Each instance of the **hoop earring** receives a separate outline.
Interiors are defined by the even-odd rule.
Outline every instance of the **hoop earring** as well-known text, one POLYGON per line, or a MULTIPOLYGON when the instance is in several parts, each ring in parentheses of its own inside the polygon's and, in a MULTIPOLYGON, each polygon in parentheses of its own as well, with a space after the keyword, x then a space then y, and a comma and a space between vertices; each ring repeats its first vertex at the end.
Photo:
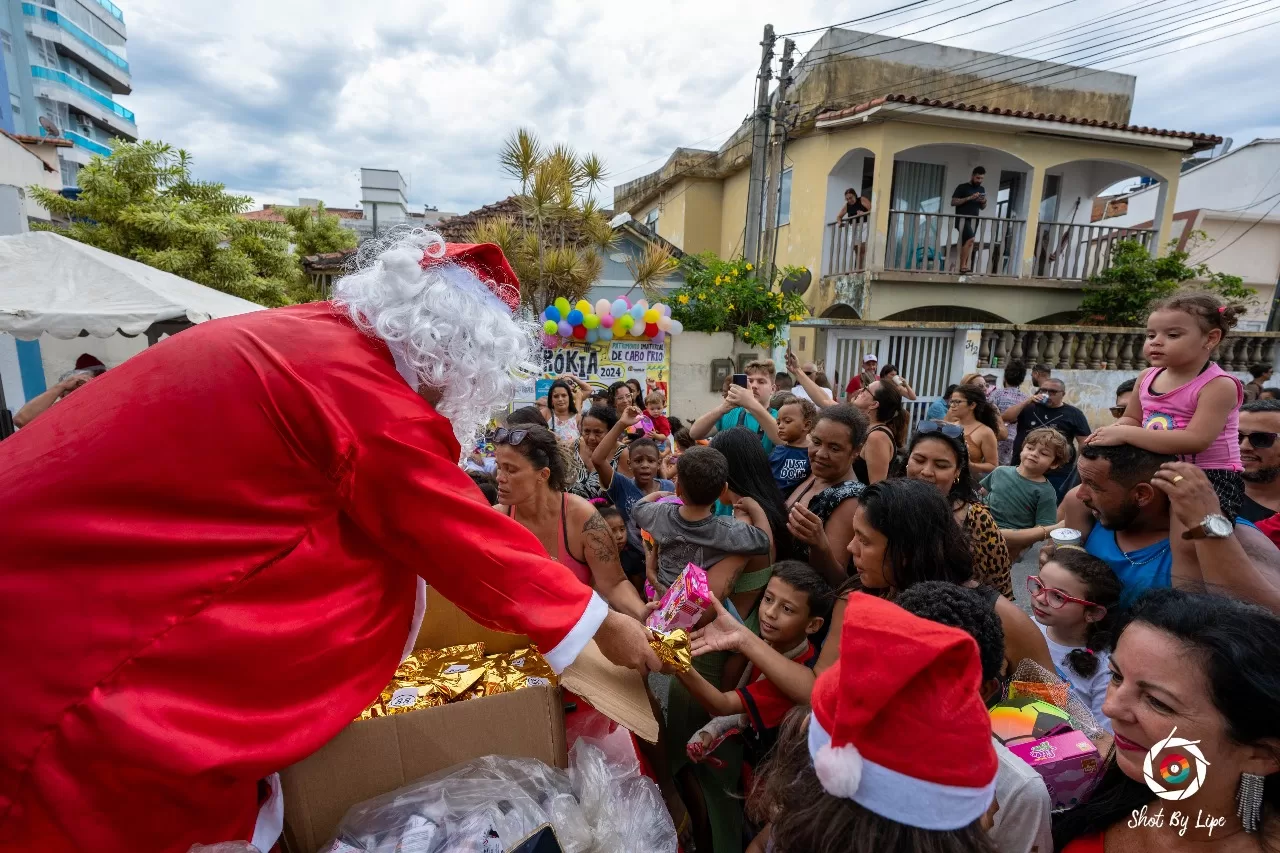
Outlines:
POLYGON ((1243 773, 1240 778, 1240 783, 1236 794, 1237 806, 1237 815, 1241 820, 1244 830, 1248 833, 1256 833, 1260 823, 1265 777, 1248 773, 1243 773))

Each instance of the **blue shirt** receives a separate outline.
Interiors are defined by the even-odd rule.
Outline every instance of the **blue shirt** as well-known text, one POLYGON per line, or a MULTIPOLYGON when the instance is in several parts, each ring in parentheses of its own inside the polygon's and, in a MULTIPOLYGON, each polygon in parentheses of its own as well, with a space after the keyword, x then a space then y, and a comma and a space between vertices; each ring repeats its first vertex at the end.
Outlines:
MULTIPOLYGON (((631 519, 631 508, 645 496, 631 478, 615 471, 609 488, 605 493, 618 509, 627 526, 628 545, 643 554, 643 544, 638 530, 631 519)), ((659 491, 675 492, 675 487, 671 480, 660 479, 656 481, 659 491)))
MULTIPOLYGON (((717 422, 716 426, 717 432, 723 432, 739 426, 743 426, 755 432, 760 438, 766 454, 770 453, 774 448, 774 444, 764 433, 757 419, 743 408, 737 407, 722 416, 717 422)), ((769 413, 776 418, 778 410, 770 409, 769 413)))
MULTIPOLYGON (((1117 545, 1115 532, 1095 524, 1085 544, 1085 550, 1090 554, 1101 559, 1110 566, 1123 585, 1119 603, 1120 608, 1129 608, 1143 592, 1150 588, 1171 587, 1172 551, 1167 538, 1141 549, 1125 553, 1117 545)), ((1236 525, 1254 526, 1243 519, 1236 518, 1236 525)))
POLYGON ((775 447, 770 454, 769 459, 774 479, 781 491, 785 494, 809 476, 810 466, 807 448, 798 448, 783 445, 775 447))

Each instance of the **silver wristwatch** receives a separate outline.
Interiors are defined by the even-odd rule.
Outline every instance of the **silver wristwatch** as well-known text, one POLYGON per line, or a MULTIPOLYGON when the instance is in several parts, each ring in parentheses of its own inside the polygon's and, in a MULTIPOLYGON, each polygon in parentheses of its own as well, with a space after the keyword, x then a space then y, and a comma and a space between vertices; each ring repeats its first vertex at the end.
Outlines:
POLYGON ((1229 537, 1233 532, 1234 526, 1231 520, 1224 516, 1215 514, 1210 514, 1203 519, 1200 525, 1187 530, 1182 534, 1184 539, 1190 540, 1207 538, 1212 539, 1223 539, 1229 537))

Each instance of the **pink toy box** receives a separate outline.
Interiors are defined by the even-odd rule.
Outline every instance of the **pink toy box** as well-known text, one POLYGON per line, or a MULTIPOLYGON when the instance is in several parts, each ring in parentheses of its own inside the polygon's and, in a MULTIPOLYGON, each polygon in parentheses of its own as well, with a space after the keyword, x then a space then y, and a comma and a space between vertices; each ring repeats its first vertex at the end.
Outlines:
POLYGON ((1098 776, 1101 764, 1098 751, 1088 737, 1076 730, 1048 736, 1034 740, 1011 744, 1008 749, 1038 771, 1046 785, 1055 809, 1070 808, 1083 802, 1091 791, 1098 776))
POLYGON ((646 622, 648 627, 664 633, 678 628, 689 630, 698 622, 704 612, 713 606, 706 571, 690 562, 660 600, 660 607, 652 613, 646 622))

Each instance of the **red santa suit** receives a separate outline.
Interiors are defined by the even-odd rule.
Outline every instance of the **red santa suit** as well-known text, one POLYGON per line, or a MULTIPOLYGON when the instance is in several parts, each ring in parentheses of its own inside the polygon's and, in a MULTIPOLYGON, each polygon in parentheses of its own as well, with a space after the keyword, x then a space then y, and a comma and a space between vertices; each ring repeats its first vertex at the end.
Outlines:
POLYGON ((413 623, 418 576, 482 624, 528 634, 558 671, 574 659, 605 618, 608 606, 564 567, 546 557, 535 535, 491 509, 457 464, 460 449, 450 424, 416 393, 415 376, 384 343, 359 331, 327 302, 208 322, 150 348, 69 396, 0 447, 0 649, 0 849, 54 851, 186 851, 191 844, 243 838, 270 847, 279 829, 279 791, 262 807, 258 781, 315 751, 355 718, 391 679, 413 623))

